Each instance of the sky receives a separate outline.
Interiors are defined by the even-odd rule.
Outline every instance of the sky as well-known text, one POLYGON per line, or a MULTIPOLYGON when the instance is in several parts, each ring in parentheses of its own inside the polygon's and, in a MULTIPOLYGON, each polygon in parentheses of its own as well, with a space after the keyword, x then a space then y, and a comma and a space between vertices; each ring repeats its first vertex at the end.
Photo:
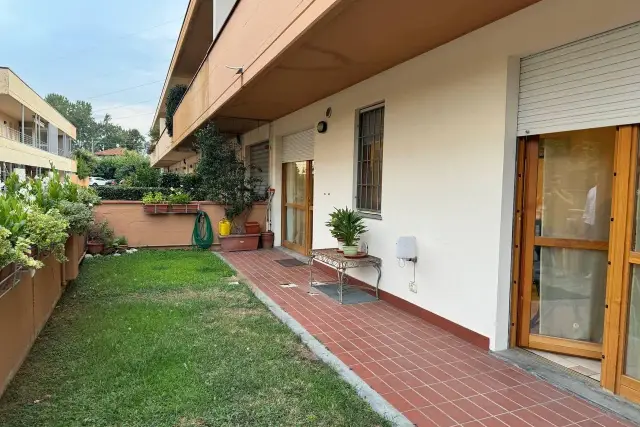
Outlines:
POLYGON ((73 101, 82 100, 91 102, 97 119, 101 121, 105 113, 111 114, 114 122, 126 128, 136 128, 146 135, 150 127, 187 5, 189 0, 0 0, 0 66, 9 67, 42 97, 52 92, 61 94, 73 101))

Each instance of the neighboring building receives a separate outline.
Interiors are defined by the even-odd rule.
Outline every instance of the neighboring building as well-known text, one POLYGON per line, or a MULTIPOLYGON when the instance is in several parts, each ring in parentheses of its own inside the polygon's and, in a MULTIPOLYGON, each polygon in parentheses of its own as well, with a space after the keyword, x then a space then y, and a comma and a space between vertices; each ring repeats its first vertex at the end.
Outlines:
POLYGON ((117 147, 118 148, 113 148, 101 151, 95 153, 96 156, 103 157, 107 157, 122 156, 126 153, 126 149, 125 148, 117 147))
MULTIPOLYGON (((193 155, 193 134, 211 119, 224 134, 241 138, 249 163, 256 143, 268 148, 267 184, 276 189, 272 215, 276 244, 303 250, 337 245, 324 224, 333 208, 348 206, 362 211, 369 229, 363 239, 370 253, 383 259, 382 297, 414 310, 455 333, 492 350, 517 347, 593 359, 583 371, 607 389, 640 403, 640 252, 636 232, 638 140, 640 119, 640 8, 636 0, 456 0, 446 1, 244 0, 226 9, 219 0, 190 0, 154 123, 164 130, 164 96, 170 86, 189 81, 190 86, 175 115, 173 139, 164 132, 151 157, 153 166, 169 168, 193 155), (399 236, 417 237, 418 263, 405 266, 395 258, 395 243, 399 236), (229 15, 211 16, 217 9, 229 10, 229 15), (415 280, 417 293, 409 289, 415 280)), ((354 277, 370 284, 376 279, 368 271, 355 271, 354 277)), ((557 362, 562 357, 540 353, 557 362)))
POLYGON ((76 164, 71 158, 73 144, 76 137, 76 128, 55 109, 45 101, 12 71, 8 68, 0 67, 0 181, 4 181, 5 177, 14 171, 22 176, 33 176, 54 166, 58 170, 68 173, 76 173, 76 164))

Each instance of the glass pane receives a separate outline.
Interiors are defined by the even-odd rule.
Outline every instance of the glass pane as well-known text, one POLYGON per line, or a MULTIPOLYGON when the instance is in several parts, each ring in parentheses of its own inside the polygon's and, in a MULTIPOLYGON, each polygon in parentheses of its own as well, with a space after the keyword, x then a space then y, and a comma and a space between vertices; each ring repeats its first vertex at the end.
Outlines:
POLYGON ((537 198, 537 217, 536 235, 557 238, 596 240, 607 240, 609 235, 613 165, 613 157, 616 134, 616 128, 593 129, 544 135, 540 137, 537 198))
POLYGON ((640 380, 640 266, 632 266, 631 289, 629 304, 629 312, 626 355, 625 366, 625 374, 634 378, 640 380))
POLYGON ((306 174, 306 163, 304 160, 303 162, 285 163, 286 179, 286 200, 288 203, 305 204, 306 188, 305 182, 306 174))
POLYGON ((530 333, 535 334, 598 343, 602 342, 602 337, 604 321, 605 291, 607 268, 607 252, 561 248, 535 247, 531 309, 530 333))
POLYGON ((305 212, 291 207, 287 207, 286 218, 287 221, 286 226, 286 239, 287 241, 304 247, 305 237, 305 212))

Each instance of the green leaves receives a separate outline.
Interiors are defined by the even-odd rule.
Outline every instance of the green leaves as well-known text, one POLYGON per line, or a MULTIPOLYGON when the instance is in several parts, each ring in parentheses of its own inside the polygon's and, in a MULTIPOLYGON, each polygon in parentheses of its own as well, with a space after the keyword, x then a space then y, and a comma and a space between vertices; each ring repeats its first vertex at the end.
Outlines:
POLYGON ((242 215, 247 215, 254 201, 258 199, 255 186, 261 181, 254 177, 249 177, 248 169, 238 155, 241 145, 236 138, 228 139, 221 135, 213 124, 209 123, 195 133, 197 147, 201 156, 196 168, 196 174, 201 178, 202 188, 208 200, 217 201, 225 205, 225 212, 226 218, 234 223, 235 232, 242 231, 243 225, 239 220, 237 225, 233 220, 242 215))
POLYGON ((182 99, 188 90, 188 86, 184 85, 177 85, 169 89, 166 100, 166 127, 168 135, 172 137, 173 135, 173 117, 182 99))
POLYGON ((66 261, 65 250, 65 244, 68 237, 67 231, 69 228, 69 223, 57 209, 52 209, 45 213, 38 210, 34 210, 28 214, 27 221, 25 227, 25 234, 34 246, 41 252, 52 252, 58 261, 62 262, 66 261))
POLYGON ((363 219, 358 212, 345 207, 344 209, 334 208, 334 212, 330 213, 330 219, 324 224, 329 227, 330 227, 331 235, 338 240, 343 241, 346 246, 353 246, 357 243, 361 235, 367 231, 367 228, 364 223, 363 219))

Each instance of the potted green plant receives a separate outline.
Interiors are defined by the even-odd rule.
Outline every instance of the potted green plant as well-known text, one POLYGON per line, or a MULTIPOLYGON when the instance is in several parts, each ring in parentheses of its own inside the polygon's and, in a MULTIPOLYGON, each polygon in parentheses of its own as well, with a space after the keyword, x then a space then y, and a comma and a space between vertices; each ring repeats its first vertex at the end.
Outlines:
POLYGON ((342 249, 345 256, 356 256, 358 253, 358 245, 360 236, 366 232, 367 228, 362 217, 357 211, 347 208, 343 209, 335 209, 326 224, 331 228, 331 235, 343 243, 342 249))
POLYGON ((127 238, 124 236, 118 236, 113 239, 113 246, 115 250, 119 253, 125 252, 129 249, 128 242, 127 238))
POLYGON ((209 200, 215 200, 225 206, 225 218, 231 222, 231 234, 224 236, 218 235, 223 251, 257 250, 258 246, 260 233, 246 233, 245 221, 251 211, 254 201, 259 199, 255 188, 260 179, 251 177, 245 164, 237 155, 241 145, 239 139, 225 137, 218 132, 214 124, 210 123, 196 132, 196 147, 200 153, 200 159, 196 168, 196 172, 202 182, 203 190, 209 200))
POLYGON ((197 213, 198 209, 198 205, 194 203, 191 203, 191 196, 185 192, 180 189, 176 190, 172 189, 172 193, 167 197, 167 201, 169 206, 169 212, 174 213, 197 213))
POLYGON ((105 247, 110 247, 113 240, 114 234, 113 230, 109 226, 107 220, 101 222, 92 224, 88 232, 87 252, 93 255, 104 253, 105 247))
POLYGON ((143 206, 144 212, 150 214, 167 213, 169 210, 169 206, 165 197, 162 192, 149 192, 144 195, 142 199, 143 206))
POLYGON ((348 209, 334 208, 334 211, 329 214, 329 220, 325 224, 330 230, 331 236, 337 239, 338 245, 338 252, 342 253, 344 244, 344 238, 337 229, 337 225, 340 220, 345 214, 348 209))

